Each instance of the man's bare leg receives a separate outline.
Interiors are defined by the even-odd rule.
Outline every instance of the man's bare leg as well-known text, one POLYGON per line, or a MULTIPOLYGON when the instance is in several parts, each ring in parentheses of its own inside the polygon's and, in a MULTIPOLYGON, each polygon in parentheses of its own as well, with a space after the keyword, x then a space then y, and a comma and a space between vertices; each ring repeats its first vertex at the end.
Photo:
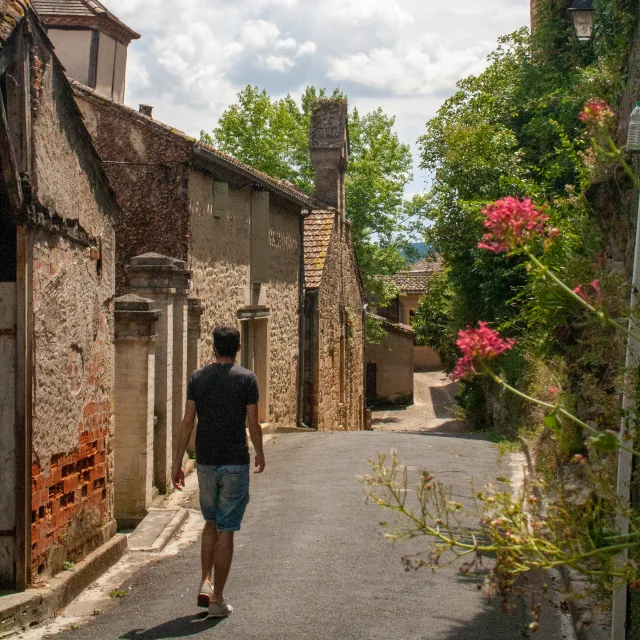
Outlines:
POLYGON ((221 532, 217 533, 217 541, 215 545, 215 549, 213 561, 214 573, 214 591, 212 600, 216 602, 223 602, 224 589, 228 578, 232 562, 234 547, 234 531, 229 532, 221 532))
POLYGON ((204 527, 201 544, 202 581, 212 583, 212 571, 214 563, 215 552, 217 544, 218 536, 216 524, 214 523, 207 522, 204 527))

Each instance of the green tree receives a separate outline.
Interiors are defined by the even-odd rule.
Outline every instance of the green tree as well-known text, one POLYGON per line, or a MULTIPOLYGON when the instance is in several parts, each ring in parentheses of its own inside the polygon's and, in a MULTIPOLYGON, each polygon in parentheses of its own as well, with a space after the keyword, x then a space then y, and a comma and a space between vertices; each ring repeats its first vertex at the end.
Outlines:
MULTIPOLYGON (((394 273, 405 264, 402 251, 408 247, 423 216, 424 202, 419 199, 407 202, 403 198, 406 185, 412 178, 412 160, 409 146, 401 142, 394 130, 395 118, 384 113, 381 108, 362 116, 356 108, 349 111, 351 152, 346 181, 347 216, 351 222, 353 240, 367 293, 380 293, 380 284, 374 275, 394 273)), ((299 103, 290 96, 277 100, 272 100, 266 91, 248 85, 238 96, 238 102, 225 111, 211 134, 201 133, 201 141, 211 144, 250 165, 273 176, 289 181, 308 194, 313 194, 313 169, 308 149, 308 135, 313 99, 329 96, 326 90, 307 86, 299 103)), ((346 97, 336 89, 329 95, 341 98, 346 97)))

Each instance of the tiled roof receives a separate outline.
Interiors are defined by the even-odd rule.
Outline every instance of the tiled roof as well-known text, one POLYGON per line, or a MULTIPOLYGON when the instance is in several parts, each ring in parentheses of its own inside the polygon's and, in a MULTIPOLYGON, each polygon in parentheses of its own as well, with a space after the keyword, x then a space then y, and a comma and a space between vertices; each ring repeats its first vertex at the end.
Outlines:
POLYGON ((442 260, 440 256, 435 256, 432 258, 425 258, 414 265, 410 271, 402 271, 390 277, 401 290, 405 294, 424 294, 428 286, 430 280, 434 273, 442 272, 443 268, 442 260))
POLYGON ((7 0, 0 0, 0 42, 6 41, 13 31, 16 25, 21 21, 25 14, 28 2, 19 2, 7 0))
POLYGON ((91 18, 111 22, 114 27, 118 30, 123 31, 132 39, 137 39, 141 36, 130 28, 107 9, 102 3, 97 0, 31 0, 33 7, 43 19, 45 23, 50 22, 46 18, 55 19, 58 24, 60 18, 85 18, 83 19, 91 18))
POLYGON ((398 334, 405 335, 413 339, 415 335, 415 331, 410 326, 400 323, 393 323, 385 318, 381 316, 370 313, 369 312, 368 316, 378 321, 382 322, 383 326, 386 331, 390 331, 398 334))
POLYGON ((320 287, 329 244, 333 229, 336 212, 332 211, 322 210, 316 211, 304 219, 304 251, 305 283, 306 289, 316 289, 320 287))
POLYGON ((193 146, 194 151, 205 158, 213 159, 235 168, 262 183, 295 199, 300 206, 312 208, 316 205, 314 200, 291 184, 268 175, 241 162, 232 156, 200 142, 181 131, 163 123, 132 108, 115 102, 99 94, 85 85, 74 80, 70 80, 74 92, 78 95, 100 103, 119 112, 123 115, 165 134, 178 137, 193 146))

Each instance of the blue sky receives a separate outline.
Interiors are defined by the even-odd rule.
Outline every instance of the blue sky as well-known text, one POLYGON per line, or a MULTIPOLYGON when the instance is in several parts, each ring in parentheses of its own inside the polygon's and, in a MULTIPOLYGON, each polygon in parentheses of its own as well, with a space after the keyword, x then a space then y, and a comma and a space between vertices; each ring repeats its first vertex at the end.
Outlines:
MULTIPOLYGON (((108 8, 143 36, 130 45, 126 103, 136 108, 139 102, 153 104, 155 117, 192 135, 213 128, 223 110, 235 101, 236 93, 249 83, 265 88, 275 98, 289 93, 298 98, 304 86, 339 87, 363 113, 379 107, 397 116, 396 129, 401 139, 416 151, 415 142, 424 130, 425 123, 452 92, 458 79, 482 70, 487 54, 495 48, 497 38, 529 23, 529 0, 314 0, 179 0, 104 0, 108 8)), ((418 167, 407 195, 423 191, 428 179, 418 167)))

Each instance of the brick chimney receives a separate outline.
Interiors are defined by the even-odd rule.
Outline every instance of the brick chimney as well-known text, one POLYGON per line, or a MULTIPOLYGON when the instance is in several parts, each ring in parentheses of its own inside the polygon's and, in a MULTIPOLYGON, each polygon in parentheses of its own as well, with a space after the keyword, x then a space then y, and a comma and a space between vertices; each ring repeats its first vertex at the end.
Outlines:
POLYGON ((344 215, 346 207, 344 186, 346 170, 349 158, 348 113, 347 101, 340 99, 319 99, 313 101, 309 137, 309 149, 315 172, 315 195, 317 199, 336 208, 344 215))

